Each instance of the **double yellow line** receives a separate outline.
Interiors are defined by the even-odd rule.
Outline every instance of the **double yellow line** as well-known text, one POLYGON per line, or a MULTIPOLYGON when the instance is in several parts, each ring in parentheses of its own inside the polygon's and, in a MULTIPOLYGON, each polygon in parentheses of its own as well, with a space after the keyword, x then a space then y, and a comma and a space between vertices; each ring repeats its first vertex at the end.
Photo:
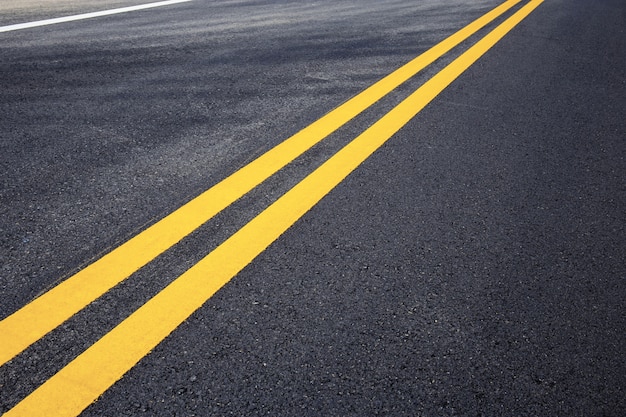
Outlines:
MULTIPOLYGON (((186 272, 179 277, 5 414, 9 417, 20 416, 76 416, 119 379, 234 276, 246 266, 420 111, 442 91, 539 5, 543 0, 531 0, 525 5, 477 42, 403 101, 186 272)), ((136 236, 0 322, 0 366, 10 360, 96 299, 168 249, 224 209, 427 66, 513 7, 522 0, 509 0, 502 4, 384 78, 136 236)))

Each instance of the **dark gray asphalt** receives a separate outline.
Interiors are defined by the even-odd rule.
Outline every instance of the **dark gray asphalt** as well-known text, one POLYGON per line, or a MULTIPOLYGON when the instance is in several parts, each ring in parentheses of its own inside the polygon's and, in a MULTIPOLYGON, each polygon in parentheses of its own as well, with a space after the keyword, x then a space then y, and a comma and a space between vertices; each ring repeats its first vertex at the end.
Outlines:
MULTIPOLYGON (((332 415, 341 416, 626 416, 626 232, 626 121, 626 4, 621 0, 547 0, 329 195, 82 414, 86 416, 332 415)), ((198 0, 168 8, 0 34, 0 319, 95 258, 119 244, 499 3, 495 1, 216 1, 198 0)), ((150 265, 0 369, 0 413, 7 410, 242 225, 453 58, 453 53, 400 89, 150 265)), ((47 9, 28 1, 0 6, 0 25, 144 2, 51 2, 47 9)))

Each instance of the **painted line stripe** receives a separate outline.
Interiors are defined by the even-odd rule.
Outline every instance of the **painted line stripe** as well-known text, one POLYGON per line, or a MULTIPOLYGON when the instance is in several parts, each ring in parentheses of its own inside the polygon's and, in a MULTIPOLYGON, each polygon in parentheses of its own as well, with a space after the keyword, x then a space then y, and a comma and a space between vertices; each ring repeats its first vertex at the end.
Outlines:
POLYGON ((519 2, 521 0, 509 0, 468 25, 335 109, 175 211, 31 302, 0 322, 0 366, 14 357, 96 299, 161 254, 245 194, 397 87, 519 2))
POLYGON ((6 414, 5 417, 27 416, 70 417, 78 415, 155 347, 234 276, 253 260, 390 138, 449 85, 537 7, 544 0, 532 0, 488 34, 360 135, 208 255, 66 366, 6 414))
POLYGON ((94 18, 123 13, 171 5, 181 3, 193 1, 194 0, 168 0, 158 2, 107 10, 62 17, 42 20, 18 24, 9 25, 0 27, 0 32, 7 32, 49 25, 94 18))

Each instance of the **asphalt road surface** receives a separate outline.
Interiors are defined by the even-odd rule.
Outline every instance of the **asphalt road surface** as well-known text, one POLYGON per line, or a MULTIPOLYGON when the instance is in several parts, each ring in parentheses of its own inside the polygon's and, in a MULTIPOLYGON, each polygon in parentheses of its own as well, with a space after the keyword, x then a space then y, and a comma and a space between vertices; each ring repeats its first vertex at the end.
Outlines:
POLYGON ((17 24, 146 4, 137 0, 6 0, 0 3, 0 314, 0 412, 8 415, 83 416, 626 416, 626 4, 621 0, 523 0, 438 55, 422 70, 403 79, 280 167, 267 180, 247 169, 300 131, 322 132, 321 118, 335 109, 354 108, 350 99, 503 3, 499 0, 358 0, 278 1, 194 0, 21 29, 17 24), (123 244, 156 229, 188 202, 239 173, 252 188, 183 233, 186 214, 130 252, 123 244), (333 185, 326 181, 347 164, 342 161, 319 180, 330 189, 315 197, 306 182, 341 153, 349 161, 357 155, 355 141, 380 126, 371 137, 382 142, 333 185), (141 325, 119 330, 181 278, 195 274, 199 281, 155 309, 141 325), (443 82, 446 73, 527 7, 534 7, 462 71, 443 82), (83 279, 80 285, 46 305, 48 313, 29 316, 22 313, 64 285, 83 279), (60 311, 71 312, 20 348, 10 347, 60 311), (110 253, 124 253, 106 272, 83 277, 110 253), (144 262, 145 246, 182 234, 144 262), (173 327, 151 345, 144 339, 172 319, 173 327), (197 297, 201 302, 181 319, 171 317, 197 297), (433 89, 433 96, 421 111, 412 100, 433 89), (90 300, 87 289, 109 279, 113 282, 90 300), (209 291, 214 275, 234 271, 209 291), (125 366, 127 352, 142 351, 135 362, 125 366), (107 372, 119 366, 124 371, 107 383, 107 372), (219 257, 210 273, 198 266, 219 257), (116 351, 104 342, 117 333, 116 351), (232 236, 242 236, 223 258, 232 236), (407 118, 396 129, 386 126, 398 118, 407 118), (125 276, 123 262, 137 263, 125 276))

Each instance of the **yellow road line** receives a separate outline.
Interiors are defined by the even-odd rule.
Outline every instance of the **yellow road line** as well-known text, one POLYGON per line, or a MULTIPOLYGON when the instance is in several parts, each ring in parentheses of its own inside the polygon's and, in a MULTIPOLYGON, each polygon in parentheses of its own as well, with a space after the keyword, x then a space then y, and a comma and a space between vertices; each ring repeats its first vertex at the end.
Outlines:
POLYGON ((459 76, 538 6, 544 0, 532 0, 484 37, 383 117, 342 149, 227 240, 75 359, 6 414, 5 417, 28 416, 65 417, 76 416, 94 401, 213 295, 218 290, 262 252, 420 111, 459 76))
POLYGON ((245 194, 397 87, 519 2, 521 0, 509 0, 478 19, 379 81, 307 127, 156 223, 50 290, 0 322, 0 366, 14 357, 96 299, 168 249, 245 194))

